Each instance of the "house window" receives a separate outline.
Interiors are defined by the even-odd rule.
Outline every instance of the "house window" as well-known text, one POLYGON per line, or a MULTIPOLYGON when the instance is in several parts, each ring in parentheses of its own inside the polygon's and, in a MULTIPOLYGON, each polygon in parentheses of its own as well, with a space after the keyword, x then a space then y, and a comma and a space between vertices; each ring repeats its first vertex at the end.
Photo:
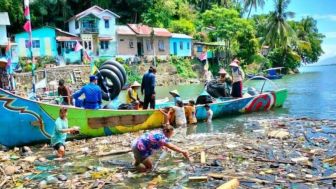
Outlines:
POLYGON ((147 51, 151 51, 152 49, 152 45, 150 40, 148 40, 150 39, 146 40, 146 47, 147 51))
POLYGON ((180 41, 180 49, 183 50, 183 41, 180 41))
POLYGON ((87 45, 88 46, 86 41, 84 41, 84 49, 87 49, 87 45))
POLYGON ((100 45, 101 49, 105 49, 105 50, 109 48, 109 41, 100 41, 100 45))
MULTIPOLYGON (((32 40, 32 48, 40 48, 40 40, 32 40)), ((25 40, 25 44, 26 48, 29 48, 30 47, 29 42, 29 40, 25 40)))
POLYGON ((164 41, 163 40, 159 40, 158 43, 158 47, 159 51, 165 51, 164 41))
POLYGON ((188 51, 190 48, 190 44, 191 43, 187 42, 187 47, 188 51))
POLYGON ((130 48, 134 48, 134 43, 132 39, 130 39, 129 42, 129 46, 130 48))
POLYGON ((120 39, 121 42, 125 40, 124 39, 120 39))
POLYGON ((198 45, 197 48, 197 52, 203 52, 203 47, 200 45, 198 45))
POLYGON ((75 29, 78 29, 79 28, 79 24, 77 20, 75 22, 75 29))
POLYGON ((88 49, 91 50, 92 50, 91 43, 91 41, 89 41, 88 44, 88 49))
POLYGON ((109 28, 109 20, 105 19, 107 20, 104 20, 105 26, 105 28, 109 28))

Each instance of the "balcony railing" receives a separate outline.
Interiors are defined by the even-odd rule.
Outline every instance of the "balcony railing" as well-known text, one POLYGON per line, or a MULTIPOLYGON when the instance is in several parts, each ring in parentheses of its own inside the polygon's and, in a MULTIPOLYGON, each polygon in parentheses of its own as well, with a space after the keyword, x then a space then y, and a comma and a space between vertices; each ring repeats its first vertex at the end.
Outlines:
POLYGON ((81 33, 98 33, 98 28, 81 28, 81 33))

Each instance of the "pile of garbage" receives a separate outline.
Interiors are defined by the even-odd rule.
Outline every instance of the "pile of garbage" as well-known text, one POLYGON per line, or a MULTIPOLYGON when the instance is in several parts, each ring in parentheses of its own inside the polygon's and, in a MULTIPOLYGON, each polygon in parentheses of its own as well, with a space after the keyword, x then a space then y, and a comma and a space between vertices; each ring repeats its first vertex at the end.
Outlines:
MULTIPOLYGON (((132 165, 133 159, 129 144, 142 132, 114 136, 95 138, 86 140, 68 141, 66 147, 66 158, 62 160, 56 160, 51 147, 47 144, 28 147, 9 149, 0 152, 0 188, 136 188, 314 188, 329 188, 336 187, 336 158, 335 153, 336 121, 326 120, 315 120, 304 118, 280 118, 276 119, 253 120, 246 123, 245 133, 211 133, 186 135, 186 128, 179 128, 172 139, 173 143, 189 151, 193 161, 187 162, 180 154, 169 152, 167 156, 161 159, 155 171, 148 173, 137 173, 132 165)), ((157 163, 161 153, 159 151, 152 159, 157 163)))

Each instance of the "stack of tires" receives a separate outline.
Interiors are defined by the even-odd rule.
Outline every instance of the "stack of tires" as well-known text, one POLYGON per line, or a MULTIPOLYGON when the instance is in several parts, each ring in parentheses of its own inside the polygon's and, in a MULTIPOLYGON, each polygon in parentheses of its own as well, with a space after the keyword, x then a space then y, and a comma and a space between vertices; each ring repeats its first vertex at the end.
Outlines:
POLYGON ((112 100, 118 96, 122 88, 125 84, 127 80, 127 77, 126 72, 124 68, 119 62, 112 60, 108 60, 101 65, 96 75, 98 78, 98 84, 100 87, 102 91, 103 100, 109 101, 112 100))

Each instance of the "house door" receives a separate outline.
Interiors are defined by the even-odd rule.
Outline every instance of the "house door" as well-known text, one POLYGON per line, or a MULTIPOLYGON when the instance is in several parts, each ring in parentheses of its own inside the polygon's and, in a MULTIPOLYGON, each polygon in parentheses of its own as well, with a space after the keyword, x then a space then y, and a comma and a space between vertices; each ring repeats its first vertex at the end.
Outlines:
POLYGON ((175 41, 173 44, 173 51, 174 55, 177 55, 177 43, 175 41))
POLYGON ((143 49, 142 48, 143 46, 141 42, 137 42, 137 50, 138 56, 143 56, 143 49))

